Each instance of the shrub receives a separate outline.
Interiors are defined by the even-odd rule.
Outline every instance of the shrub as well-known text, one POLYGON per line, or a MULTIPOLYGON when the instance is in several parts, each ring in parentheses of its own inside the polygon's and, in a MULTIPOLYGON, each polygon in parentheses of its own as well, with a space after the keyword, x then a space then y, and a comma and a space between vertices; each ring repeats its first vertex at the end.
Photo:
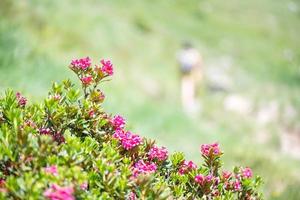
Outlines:
POLYGON ((169 156, 166 148, 157 146, 154 141, 144 138, 127 130, 125 119, 119 115, 111 116, 103 111, 102 104, 105 97, 99 86, 113 74, 113 66, 110 61, 103 60, 93 68, 89 57, 73 60, 69 66, 78 77, 81 83, 83 93, 73 85, 69 79, 60 84, 54 83, 48 97, 41 103, 28 105, 26 98, 19 93, 8 90, 0 100, 0 199, 41 199, 62 200, 85 199, 217 199, 261 199, 261 194, 257 191, 261 181, 260 177, 254 177, 250 168, 235 167, 233 172, 221 171, 221 157, 223 153, 217 143, 202 145, 200 151, 205 163, 199 166, 192 161, 185 160, 184 155, 178 152, 169 156))

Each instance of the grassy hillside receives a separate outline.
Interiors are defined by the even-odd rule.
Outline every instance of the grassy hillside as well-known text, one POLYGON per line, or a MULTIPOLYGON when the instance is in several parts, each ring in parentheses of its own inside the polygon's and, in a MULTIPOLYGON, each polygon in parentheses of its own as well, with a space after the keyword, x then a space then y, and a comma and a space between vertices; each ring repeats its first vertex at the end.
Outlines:
POLYGON ((300 194, 297 189, 300 184, 300 161, 281 151, 281 135, 286 132, 300 136, 300 73, 299 69, 300 63, 300 6, 299 2, 284 0, 280 1, 262 0, 245 1, 231 0, 224 1, 218 0, 209 1, 159 0, 146 1, 134 0, 124 1, 120 0, 104 1, 89 0, 83 1, 75 0, 46 0, 42 1, 32 0, 21 1, 13 0, 1 0, 0 5, 0 90, 10 87, 23 92, 34 101, 46 95, 52 81, 57 81, 67 78, 76 78, 65 67, 73 57, 90 56, 95 59, 110 58, 115 65, 115 76, 104 90, 107 98, 106 109, 113 113, 118 113, 126 117, 133 130, 140 134, 155 139, 172 150, 184 151, 188 157, 199 160, 199 144, 218 140, 225 152, 225 161, 227 165, 238 164, 250 166, 265 178, 266 199, 296 199, 300 194), (181 110, 179 98, 179 78, 175 55, 183 40, 191 40, 204 56, 206 84, 199 88, 198 100, 202 111, 192 118, 188 116, 181 110), (231 83, 227 92, 214 92, 209 89, 209 72, 212 68, 227 76, 231 83), (235 113, 224 108, 224 102, 232 94, 241 96, 251 103, 251 113, 235 113), (258 115, 271 104, 276 106, 276 112, 267 123, 259 123, 258 115))

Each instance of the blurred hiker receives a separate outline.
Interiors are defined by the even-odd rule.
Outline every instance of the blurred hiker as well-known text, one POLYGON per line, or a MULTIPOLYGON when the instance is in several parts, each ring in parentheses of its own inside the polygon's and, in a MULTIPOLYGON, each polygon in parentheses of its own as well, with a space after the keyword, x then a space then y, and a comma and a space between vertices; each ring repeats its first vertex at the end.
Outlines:
POLYGON ((198 50, 193 47, 191 43, 187 42, 185 42, 182 48, 179 52, 177 58, 180 66, 181 76, 181 99, 183 107, 184 110, 189 113, 197 111, 197 105, 195 99, 196 82, 198 82, 202 77, 202 59, 200 54, 198 50))

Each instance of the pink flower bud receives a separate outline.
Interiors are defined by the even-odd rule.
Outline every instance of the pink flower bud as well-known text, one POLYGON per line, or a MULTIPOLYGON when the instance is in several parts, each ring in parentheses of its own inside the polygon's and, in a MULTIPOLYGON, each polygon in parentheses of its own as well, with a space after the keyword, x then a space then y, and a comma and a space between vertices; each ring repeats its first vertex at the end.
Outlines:
POLYGON ((82 77, 80 80, 82 81, 83 85, 90 85, 91 84, 93 80, 92 76, 84 76, 86 77, 82 77))
POLYGON ((235 191, 237 191, 241 190, 241 185, 240 181, 236 180, 237 181, 233 182, 233 187, 235 191))
POLYGON ((232 173, 227 171, 223 171, 222 174, 223 178, 226 180, 228 180, 232 175, 232 173))
POLYGON ((109 76, 113 75, 113 66, 110 60, 105 61, 103 58, 100 62, 102 64, 102 68, 101 69, 103 73, 109 75, 109 76))
POLYGON ((213 181, 214 177, 212 175, 209 175, 205 176, 205 182, 209 182, 208 183, 213 181))
POLYGON ((242 174, 244 178, 251 178, 253 175, 251 168, 247 167, 242 170, 242 174))
POLYGON ((92 108, 92 110, 90 110, 88 114, 90 118, 94 118, 95 116, 95 112, 92 108))
POLYGON ((196 183, 201 184, 199 185, 203 185, 205 180, 205 177, 201 174, 197 174, 199 175, 196 175, 194 179, 196 183))
POLYGON ((16 98, 18 102, 18 105, 21 107, 25 107, 26 103, 27 103, 27 99, 24 97, 18 92, 16 94, 16 98))
POLYGON ((188 161, 183 161, 183 163, 181 165, 179 169, 179 174, 183 175, 184 174, 188 172, 197 168, 197 165, 192 162, 194 161, 190 161, 186 162, 188 161))

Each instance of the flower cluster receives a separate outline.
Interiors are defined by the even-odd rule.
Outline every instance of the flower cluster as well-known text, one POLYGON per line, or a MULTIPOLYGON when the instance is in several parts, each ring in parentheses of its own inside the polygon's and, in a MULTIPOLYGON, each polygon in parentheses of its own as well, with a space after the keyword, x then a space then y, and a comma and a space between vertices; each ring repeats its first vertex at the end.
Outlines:
POLYGON ((208 182, 208 184, 212 182, 212 181, 216 178, 211 175, 207 175, 205 176, 201 174, 197 174, 194 179, 196 183, 200 184, 201 185, 207 184, 208 182))
POLYGON ((154 146, 153 146, 148 153, 148 156, 150 160, 158 159, 156 160, 161 161, 163 161, 167 159, 168 157, 168 152, 166 148, 164 147, 158 148, 160 147, 154 146))
POLYGON ((232 173, 228 171, 223 171, 222 173, 222 177, 225 181, 229 179, 230 179, 230 178, 232 175, 232 173))
POLYGON ((242 170, 242 174, 244 178, 251 178, 253 175, 251 168, 247 167, 243 169, 242 170))
POLYGON ((118 115, 116 115, 116 117, 115 115, 111 121, 112 124, 115 129, 116 130, 123 129, 125 127, 125 123, 126 123, 124 118, 122 116, 118 115))
POLYGON ((133 134, 129 131, 120 130, 116 130, 114 134, 113 135, 114 138, 118 139, 121 143, 122 147, 127 150, 133 149, 135 147, 141 144, 142 143, 142 139, 139 135, 133 134))
POLYGON ((71 62, 71 67, 75 69, 85 70, 91 66, 91 62, 92 62, 90 58, 88 57, 85 58, 75 59, 74 58, 71 62))
POLYGON ((97 66, 97 65, 93 68, 91 68, 92 62, 92 60, 88 57, 85 58, 75 59, 71 61, 70 66, 70 67, 77 75, 81 81, 83 85, 83 86, 87 87, 95 83, 95 86, 105 77, 113 75, 113 65, 110 60, 105 60, 103 59, 100 61, 101 67, 97 66))
POLYGON ((241 182, 238 180, 236 180, 232 183, 234 191, 240 191, 242 187, 241 182))
POLYGON ((51 200, 75 200, 75 197, 73 195, 74 190, 72 186, 62 187, 56 184, 52 184, 50 188, 47 189, 44 193, 44 197, 51 200))
POLYGON ((106 60, 106 62, 103 58, 100 62, 102 65, 102 69, 101 67, 102 72, 110 76, 113 75, 113 65, 110 60, 106 60))
POLYGON ((243 183, 245 179, 249 179, 253 176, 251 168, 247 167, 245 168, 241 168, 237 170, 235 174, 232 173, 227 171, 224 171, 223 170, 221 179, 225 186, 225 189, 229 191, 230 190, 235 191, 237 192, 242 190, 243 188, 243 183))
POLYGON ((223 176, 225 181, 226 188, 229 190, 240 191, 242 190, 242 184, 244 179, 248 179, 252 178, 253 174, 251 168, 247 167, 245 168, 240 168, 236 174, 234 175, 236 176, 232 176, 232 173, 228 172, 223 172, 223 176))
POLYGON ((141 145, 142 140, 140 136, 130 133, 132 132, 127 131, 124 135, 124 137, 122 137, 121 142, 122 145, 124 149, 129 150, 139 145, 140 143, 141 145))
POLYGON ((91 84, 93 80, 92 76, 88 75, 89 76, 84 76, 81 78, 79 79, 81 80, 83 85, 87 85, 86 86, 91 84))
POLYGON ((211 144, 205 144, 201 145, 201 151, 202 155, 207 156, 217 156, 221 155, 222 152, 220 150, 219 145, 218 143, 215 143, 211 144))
POLYGON ((182 175, 188 172, 196 169, 197 167, 197 165, 192 161, 186 161, 184 160, 180 167, 178 172, 182 175))
POLYGON ((132 170, 133 177, 136 177, 140 174, 145 174, 154 173, 157 169, 157 165, 155 163, 151 162, 144 162, 143 160, 139 160, 134 166, 132 170))
POLYGON ((203 175, 199 174, 197 175, 196 175, 194 179, 196 183, 198 183, 202 185, 205 179, 205 177, 203 175))
POLYGON ((25 107, 26 103, 27 103, 27 99, 24 97, 18 92, 16 94, 16 98, 18 102, 18 105, 21 107, 25 107))

